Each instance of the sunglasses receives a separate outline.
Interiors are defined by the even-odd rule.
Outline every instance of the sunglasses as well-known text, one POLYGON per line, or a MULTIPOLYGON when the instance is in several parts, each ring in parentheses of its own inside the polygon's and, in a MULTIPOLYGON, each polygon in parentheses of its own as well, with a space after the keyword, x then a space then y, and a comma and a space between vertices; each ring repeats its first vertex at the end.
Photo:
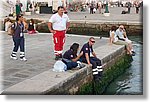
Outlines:
POLYGON ((23 18, 23 16, 18 16, 18 18, 23 18))
POLYGON ((92 41, 90 42, 95 43, 95 41, 92 41))

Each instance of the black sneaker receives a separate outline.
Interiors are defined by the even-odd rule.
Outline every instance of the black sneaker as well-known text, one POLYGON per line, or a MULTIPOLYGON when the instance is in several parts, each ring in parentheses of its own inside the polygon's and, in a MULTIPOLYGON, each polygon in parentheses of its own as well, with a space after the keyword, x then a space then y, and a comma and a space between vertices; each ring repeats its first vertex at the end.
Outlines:
POLYGON ((134 54, 136 54, 136 52, 134 51, 131 52, 134 54))
POLYGON ((131 56, 135 56, 135 53, 132 53, 131 56))
POLYGON ((59 58, 59 55, 56 55, 55 60, 59 60, 60 56, 59 58))
POLYGON ((59 58, 62 58, 62 54, 59 54, 59 58))

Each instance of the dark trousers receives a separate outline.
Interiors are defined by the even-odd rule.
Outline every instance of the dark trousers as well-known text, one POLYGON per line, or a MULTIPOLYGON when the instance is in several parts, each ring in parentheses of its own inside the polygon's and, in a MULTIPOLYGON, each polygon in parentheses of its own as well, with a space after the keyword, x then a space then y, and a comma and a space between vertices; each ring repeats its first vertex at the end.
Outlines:
POLYGON ((136 12, 138 15, 139 9, 139 7, 136 7, 136 12))
MULTIPOLYGON (((92 69, 97 68, 97 66, 101 66, 101 60, 95 57, 91 57, 89 58, 91 65, 92 63, 92 69)), ((81 58, 82 62, 87 63, 87 62, 86 58, 81 58)))
POLYGON ((70 69, 75 68, 79 65, 78 64, 77 62, 74 62, 70 60, 64 58, 63 57, 62 62, 66 64, 67 68, 67 70, 72 70, 70 69))
POLYGON ((93 14, 93 9, 95 8, 90 8, 90 14, 93 14))
POLYGON ((130 7, 128 7, 128 12, 130 15, 130 7))
POLYGON ((67 70, 72 70, 70 69, 75 68, 79 65, 78 64, 77 62, 68 62, 66 63, 67 67, 67 70))
POLYGON ((14 46, 13 51, 13 52, 17 52, 20 46, 20 52, 24 52, 25 48, 24 47, 25 43, 24 45, 24 37, 18 38, 13 37, 14 46))
MULTIPOLYGON (((101 66, 101 60, 95 57, 91 57, 89 58, 91 65, 92 63, 92 69, 96 69, 98 67, 96 66, 101 66)), ((98 74, 94 74, 93 75, 94 80, 100 80, 101 76, 102 76, 102 72, 98 72, 98 74)), ((87 62, 86 58, 81 58, 82 62, 87 63, 87 62)), ((94 71, 92 72, 94 73, 94 71)))

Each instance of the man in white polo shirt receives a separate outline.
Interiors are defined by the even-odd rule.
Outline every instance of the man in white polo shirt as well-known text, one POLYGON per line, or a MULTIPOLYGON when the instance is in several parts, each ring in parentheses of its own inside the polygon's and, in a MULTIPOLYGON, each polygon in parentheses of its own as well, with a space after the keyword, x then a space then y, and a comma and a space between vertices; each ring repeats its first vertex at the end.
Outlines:
POLYGON ((48 26, 51 33, 53 33, 54 48, 54 52, 56 57, 55 56, 55 60, 59 60, 57 59, 62 58, 63 46, 65 42, 65 33, 66 33, 68 29, 70 24, 68 16, 65 14, 64 13, 64 7, 60 6, 58 8, 58 12, 56 14, 52 15, 50 19, 49 18, 48 26))

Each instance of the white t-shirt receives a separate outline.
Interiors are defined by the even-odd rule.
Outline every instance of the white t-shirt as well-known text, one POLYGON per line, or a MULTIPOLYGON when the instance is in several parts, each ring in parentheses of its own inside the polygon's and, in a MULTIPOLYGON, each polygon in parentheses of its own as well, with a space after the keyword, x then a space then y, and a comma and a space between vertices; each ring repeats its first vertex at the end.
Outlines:
POLYGON ((110 36, 111 38, 113 33, 114 35, 114 41, 112 42, 117 42, 118 40, 117 36, 115 31, 110 31, 110 36))
POLYGON ((10 22, 6 22, 5 25, 5 31, 7 32, 9 27, 10 27, 12 23, 10 22))
POLYGON ((122 33, 124 33, 122 29, 122 31, 119 30, 119 27, 116 31, 116 36, 120 36, 118 37, 121 38, 125 39, 126 42, 131 43, 133 42, 127 38, 128 37, 124 38, 124 34, 122 33))
POLYGON ((116 35, 120 37, 118 38, 124 38, 123 31, 124 30, 120 31, 119 29, 119 27, 116 31, 116 35))
POLYGON ((53 15, 52 15, 50 19, 49 20, 50 23, 51 21, 53 30, 58 30, 59 31, 66 30, 66 26, 67 22, 70 22, 68 16, 65 14, 64 13, 62 17, 57 13, 53 15))

